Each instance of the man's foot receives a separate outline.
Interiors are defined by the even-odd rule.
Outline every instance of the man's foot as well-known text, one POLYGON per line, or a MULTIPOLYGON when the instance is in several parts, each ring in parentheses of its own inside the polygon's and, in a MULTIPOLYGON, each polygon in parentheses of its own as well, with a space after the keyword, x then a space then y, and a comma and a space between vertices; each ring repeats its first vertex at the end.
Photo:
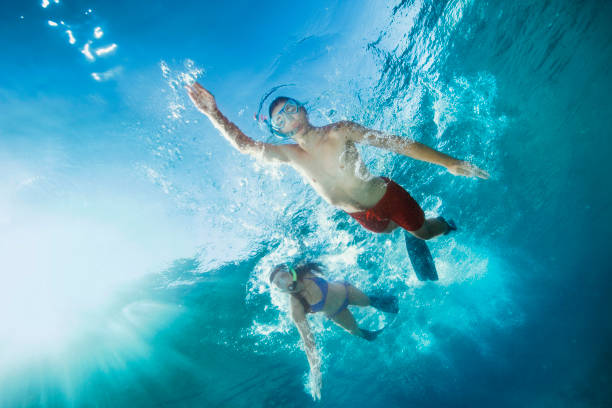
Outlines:
POLYGON ((449 220, 447 221, 444 217, 440 216, 436 218, 440 221, 441 221, 447 225, 447 231, 443 234, 446 235, 447 235, 453 231, 456 231, 457 229, 455 222, 453 220, 449 220))

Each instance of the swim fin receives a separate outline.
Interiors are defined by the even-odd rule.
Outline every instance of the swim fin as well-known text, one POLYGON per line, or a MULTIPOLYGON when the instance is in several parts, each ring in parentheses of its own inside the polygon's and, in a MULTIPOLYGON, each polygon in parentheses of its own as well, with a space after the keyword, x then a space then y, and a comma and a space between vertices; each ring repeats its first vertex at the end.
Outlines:
POLYGON ((425 241, 415 237, 407 231, 404 231, 405 242, 407 251, 413 268, 418 279, 422 281, 432 280, 433 281, 438 280, 438 276, 432 256, 426 242, 425 241))
POLYGON ((399 313, 398 299, 396 296, 390 295, 384 295, 382 296, 368 296, 370 300, 370 305, 375 308, 383 312, 390 313, 399 313))
POLYGON ((378 330, 374 331, 364 330, 366 329, 360 329, 363 334, 363 338, 369 341, 371 341, 375 340, 378 336, 383 330, 383 329, 378 330))

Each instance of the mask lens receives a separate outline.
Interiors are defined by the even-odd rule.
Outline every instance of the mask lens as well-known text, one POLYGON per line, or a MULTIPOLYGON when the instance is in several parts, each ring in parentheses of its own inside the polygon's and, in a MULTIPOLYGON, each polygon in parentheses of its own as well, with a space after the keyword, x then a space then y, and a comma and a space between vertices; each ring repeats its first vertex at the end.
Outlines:
POLYGON ((273 130, 274 131, 278 131, 284 127, 287 119, 292 119, 287 115, 292 115, 296 114, 299 110, 300 105, 296 101, 292 100, 287 100, 279 112, 271 119, 270 124, 273 130))
POLYGON ((292 101, 288 101, 285 106, 285 109, 284 109, 286 113, 293 114, 297 112, 298 108, 297 104, 296 103, 292 101))
POLYGON ((285 275, 281 275, 276 281, 276 285, 278 289, 282 292, 289 292, 293 290, 293 281, 290 276, 285 275))

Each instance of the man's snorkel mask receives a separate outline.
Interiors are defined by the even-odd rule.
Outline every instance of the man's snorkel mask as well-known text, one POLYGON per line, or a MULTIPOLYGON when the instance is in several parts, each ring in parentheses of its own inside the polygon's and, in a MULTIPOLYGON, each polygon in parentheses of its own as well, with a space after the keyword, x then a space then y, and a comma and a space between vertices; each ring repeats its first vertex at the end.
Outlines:
POLYGON ((274 92, 280 88, 288 86, 292 86, 295 84, 289 84, 285 85, 280 85, 272 88, 260 101, 257 114, 254 115, 254 119, 261 125, 265 125, 270 133, 275 136, 282 139, 286 139, 290 135, 280 132, 283 127, 289 115, 296 115, 303 106, 303 104, 292 98, 287 98, 279 112, 273 118, 269 118, 262 114, 261 112, 265 102, 274 92))

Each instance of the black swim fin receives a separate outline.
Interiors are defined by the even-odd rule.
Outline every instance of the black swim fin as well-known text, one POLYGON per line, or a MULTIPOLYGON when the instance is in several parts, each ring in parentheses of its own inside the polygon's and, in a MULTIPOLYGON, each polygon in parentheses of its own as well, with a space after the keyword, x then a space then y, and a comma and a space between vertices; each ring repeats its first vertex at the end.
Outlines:
POLYGON ((390 313, 399 313, 398 297, 391 295, 385 295, 383 296, 368 296, 370 300, 370 305, 379 310, 383 312, 390 313))
POLYGON ((404 231, 405 242, 408 255, 416 275, 419 280, 424 281, 431 280, 433 281, 438 280, 438 276, 432 256, 428 247, 426 241, 420 239, 415 237, 407 231, 404 231))
POLYGON ((369 341, 371 341, 375 340, 378 336, 383 330, 383 329, 378 330, 374 331, 364 330, 366 329, 360 329, 363 334, 363 338, 369 341))

